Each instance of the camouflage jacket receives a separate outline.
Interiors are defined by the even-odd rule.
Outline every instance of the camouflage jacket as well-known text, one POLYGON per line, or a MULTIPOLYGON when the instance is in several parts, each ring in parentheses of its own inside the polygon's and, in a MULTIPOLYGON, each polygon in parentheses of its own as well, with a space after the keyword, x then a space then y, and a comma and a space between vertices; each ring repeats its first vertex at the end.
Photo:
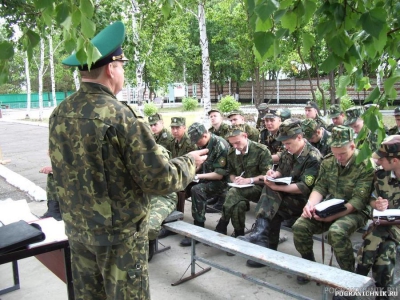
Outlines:
POLYGON ((321 126, 319 127, 323 127, 325 130, 327 127, 327 125, 325 121, 318 115, 315 119, 315 121, 321 126))
POLYGON ((171 154, 173 158, 175 158, 186 154, 190 152, 195 150, 197 147, 196 145, 192 144, 187 133, 185 132, 180 142, 178 143, 174 137, 170 142, 168 147, 166 147, 166 148, 171 151, 171 154))
POLYGON ((187 156, 169 160, 165 157, 160 147, 156 144, 148 124, 127 105, 118 101, 108 88, 100 84, 82 82, 79 90, 60 103, 51 114, 49 122, 49 150, 58 197, 67 235, 71 239, 90 245, 108 246, 120 243, 130 236, 147 237, 150 194, 166 194, 184 189, 193 179, 195 174, 195 166, 193 157, 187 156))
MULTIPOLYGON (((375 172, 374 181, 374 191, 372 195, 372 199, 376 199, 377 197, 381 197, 388 200, 389 204, 387 209, 400 209, 400 182, 392 171, 387 171, 380 169, 375 172)), ((392 229, 395 239, 400 243, 400 225, 398 225, 392 229)))
POLYGON ((322 162, 318 178, 314 188, 314 190, 320 193, 324 197, 331 199, 333 198, 342 199, 351 204, 357 211, 362 212, 368 216, 369 214, 369 201, 371 192, 374 169, 367 167, 367 160, 356 165, 356 158, 359 152, 357 149, 345 167, 338 164, 336 158, 331 154, 327 155, 322 162))
POLYGON ((153 134, 154 137, 157 144, 159 144, 163 146, 168 150, 171 143, 171 141, 173 138, 170 132, 165 128, 163 128, 161 132, 158 134, 153 134))
POLYGON ((279 162, 277 171, 281 173, 282 177, 292 177, 292 183, 295 183, 299 189, 303 194, 293 194, 290 196, 297 197, 303 199, 307 199, 313 187, 314 187, 315 181, 318 175, 319 168, 322 158, 320 152, 308 142, 305 139, 305 145, 302 151, 299 156, 291 154, 285 149, 282 153, 279 162))
POLYGON ((279 153, 277 152, 282 152, 284 148, 282 143, 281 141, 277 141, 276 138, 278 134, 272 134, 266 129, 265 129, 261 131, 260 136, 260 143, 266 145, 270 151, 272 155, 279 153))
POLYGON ((223 182, 224 180, 226 183, 228 173, 227 170, 227 156, 229 148, 229 145, 227 141, 221 137, 218 136, 211 133, 210 140, 205 148, 209 149, 207 159, 202 165, 198 173, 202 173, 202 174, 214 172, 220 175, 224 176, 223 182))
POLYGON ((250 140, 258 143, 259 141, 259 136, 260 132, 255 128, 246 123, 245 125, 244 123, 245 130, 248 136, 249 141, 250 140))
POLYGON ((248 152, 243 155, 239 154, 238 156, 236 153, 236 149, 230 148, 228 155, 228 171, 229 175, 239 176, 242 172, 246 173, 242 176, 245 178, 249 178, 257 176, 261 174, 265 174, 272 166, 272 158, 270 152, 266 146, 252 141, 248 140, 248 152))
POLYGON ((379 148, 377 142, 378 138, 377 134, 373 133, 368 129, 366 130, 368 130, 367 135, 368 136, 364 139, 361 139, 357 141, 356 147, 359 148, 360 148, 365 139, 366 140, 370 143, 369 144, 370 148, 372 152, 374 152, 379 148))
POLYGON ((221 137, 225 139, 228 132, 229 125, 225 123, 221 123, 221 124, 218 130, 211 126, 208 131, 213 134, 221 137))
POLYGON ((324 156, 330 153, 331 153, 331 148, 328 144, 327 142, 329 138, 331 135, 332 134, 325 129, 323 135, 321 139, 318 143, 311 143, 311 145, 318 149, 320 152, 322 156, 324 156))
POLYGON ((332 131, 333 127, 337 126, 333 123, 332 123, 330 124, 326 127, 326 129, 329 133, 330 132, 332 131))
POLYGON ((396 124, 395 126, 394 126, 388 130, 388 135, 399 135, 400 133, 400 131, 398 127, 397 126, 396 124))

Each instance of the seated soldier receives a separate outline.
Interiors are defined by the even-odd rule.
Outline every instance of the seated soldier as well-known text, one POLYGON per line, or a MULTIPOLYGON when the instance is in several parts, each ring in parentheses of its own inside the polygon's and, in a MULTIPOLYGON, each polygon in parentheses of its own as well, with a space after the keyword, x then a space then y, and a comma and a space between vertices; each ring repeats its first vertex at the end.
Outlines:
MULTIPOLYGON (((367 161, 356 163, 359 152, 354 145, 354 131, 349 127, 340 125, 333 128, 329 143, 332 153, 325 157, 321 164, 317 180, 301 216, 292 227, 295 247, 304 259, 315 261, 313 249, 313 235, 328 231, 328 242, 332 247, 337 261, 341 269, 354 273, 355 260, 350 236, 358 229, 366 225, 369 215, 369 209, 367 205, 370 195, 374 170, 367 161), (319 217, 315 212, 315 205, 327 199, 333 198, 345 200, 346 210, 324 218, 319 217)), ((306 278, 298 276, 297 280, 299 284, 304 284, 310 281, 306 278)))
POLYGON ((345 114, 341 108, 340 104, 335 104, 331 106, 329 110, 329 117, 331 118, 332 122, 327 128, 328 131, 331 132, 334 126, 343 125, 344 125, 345 118, 345 114))
MULTIPOLYGON (((207 131, 204 125, 196 122, 191 125, 188 130, 188 134, 192 143, 196 145, 200 149, 208 148, 209 150, 206 160, 198 170, 195 179, 199 181, 197 184, 191 185, 188 187, 192 202, 192 215, 196 226, 204 227, 206 218, 205 217, 207 199, 213 196, 219 196, 225 193, 227 186, 228 173, 227 172, 227 155, 229 146, 226 140, 207 131)), ((181 246, 191 246, 191 238, 185 237, 180 243, 181 246)))
POLYGON ((306 118, 313 119, 320 125, 320 127, 326 128, 327 126, 325 122, 320 116, 321 114, 319 110, 318 105, 317 103, 312 101, 308 101, 305 106, 305 114, 306 118))
POLYGON ((164 146, 167 150, 170 145, 172 138, 170 131, 165 128, 162 115, 158 113, 148 117, 148 121, 155 140, 157 144, 159 144, 163 146, 164 146))
POLYGON ((221 113, 218 109, 211 109, 208 113, 209 118, 211 123, 211 127, 208 130, 209 132, 214 134, 223 138, 225 138, 226 135, 228 131, 228 127, 229 125, 224 123, 223 121, 223 117, 221 113))
POLYGON ((243 125, 231 126, 227 136, 229 141, 232 146, 228 153, 228 171, 231 182, 237 185, 237 187, 231 187, 227 193, 225 202, 222 209, 222 215, 216 227, 215 231, 223 234, 227 234, 227 227, 231 219, 234 229, 233 237, 244 235, 246 213, 249 209, 249 201, 258 201, 261 194, 262 186, 256 183, 262 183, 263 176, 272 166, 272 160, 270 152, 266 146, 252 141, 248 139, 247 134, 243 125), (256 184, 252 186, 241 189, 240 185, 256 184))
MULTIPOLYGON (((277 170, 268 170, 261 196, 256 208, 256 220, 253 231, 241 239, 270 249, 277 250, 279 239, 280 227, 283 220, 287 220, 292 218, 296 219, 301 215, 303 208, 314 185, 322 158, 320 152, 304 139, 301 124, 301 120, 293 118, 285 121, 280 125, 278 139, 282 142, 285 148, 281 155, 277 170), (291 183, 287 185, 279 185, 272 181, 268 180, 268 177, 274 178, 287 177, 291 177, 291 183)), ((247 265, 251 267, 264 267, 265 265, 248 259, 247 265)))
POLYGON ((231 125, 243 125, 247 134, 248 139, 258 143, 259 140, 259 131, 255 128, 246 123, 245 124, 245 120, 243 112, 239 110, 235 110, 230 112, 227 116, 231 123, 231 125))
POLYGON ((327 142, 331 135, 328 131, 319 125, 315 120, 311 119, 304 119, 301 124, 303 132, 304 132, 304 136, 311 145, 318 149, 323 157, 332 151, 331 150, 331 149, 327 142))
MULTIPOLYGON (((400 243, 400 225, 382 225, 374 226, 372 223, 364 237, 364 242, 358 252, 356 273, 367 277, 372 267, 372 274, 377 288, 385 292, 395 291, 394 280, 394 271, 396 263, 396 256, 397 248, 400 243)), ((374 210, 383 211, 387 209, 400 209, 400 135, 394 135, 386 138, 382 143, 380 147, 372 156, 382 168, 375 172, 374 183, 374 188, 370 205, 374 210)), ((381 296, 379 299, 388 299, 390 298, 381 296)))
POLYGON ((172 158, 180 157, 192 151, 196 148, 191 142, 186 132, 186 118, 182 117, 171 117, 171 131, 173 138, 170 142, 169 146, 165 148, 172 152, 171 153, 172 158))
POLYGON ((262 103, 257 107, 258 113, 256 124, 256 128, 261 131, 261 130, 265 129, 264 123, 263 120, 262 120, 265 114, 268 109, 268 105, 266 103, 262 103))
POLYGON ((388 131, 388 135, 399 135, 400 133, 400 107, 396 107, 394 110, 394 114, 393 114, 395 119, 396 125, 389 129, 388 131))

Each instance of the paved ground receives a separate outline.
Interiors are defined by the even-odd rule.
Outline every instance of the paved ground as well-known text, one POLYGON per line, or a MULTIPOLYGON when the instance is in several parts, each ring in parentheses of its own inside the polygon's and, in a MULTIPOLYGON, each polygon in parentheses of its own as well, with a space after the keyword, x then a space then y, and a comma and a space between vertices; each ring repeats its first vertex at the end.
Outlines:
MULTIPOLYGON (((249 300, 264 299, 288 299, 289 297, 251 283, 245 280, 215 269, 198 278, 178 286, 172 288, 171 283, 179 279, 188 267, 190 260, 190 248, 183 248, 178 245, 182 237, 175 234, 160 241, 165 244, 171 245, 172 249, 155 256, 149 266, 152 299, 245 299, 249 300)), ((17 116, 7 115, 0 119, 0 146, 4 159, 12 160, 6 165, 1 167, 21 175, 28 181, 44 189, 46 184, 46 176, 37 172, 41 167, 49 164, 49 159, 47 155, 48 140, 48 129, 34 123, 14 122, 17 116)), ((21 289, 5 295, 0 296, 0 300, 15 300, 26 299, 31 300, 42 299, 67 300, 65 284, 51 273, 34 257, 19 261, 21 289)), ((298 285, 294 276, 267 268, 253 269, 246 267, 244 259, 238 256, 228 257, 224 252, 200 244, 197 248, 197 254, 205 256, 211 260, 215 260, 241 272, 262 278, 281 287, 286 287, 314 299, 320 299, 321 289, 314 282, 304 286, 298 285)), ((46 201, 36 201, 30 195, 14 187, 0 177, 0 200, 10 198, 14 200, 27 199, 32 212, 37 215, 43 214, 46 210, 46 201)), ((0 265, 0 289, 10 286, 12 279, 11 264, 0 265)), ((289 240, 279 246, 279 251, 298 256, 294 248, 291 233, 284 231, 289 240)), ((206 227, 213 230, 219 218, 219 214, 207 214, 206 227)), ((246 223, 249 229, 254 221, 254 204, 252 204, 246 223)), ((320 243, 314 243, 314 249, 318 262, 322 261, 320 243)), ((192 222, 190 211, 191 202, 187 202, 185 209, 185 221, 192 222)), ((329 257, 329 247, 327 247, 325 257, 329 257)), ((360 241, 360 236, 356 235, 355 242, 360 241)), ((228 233, 232 231, 230 226, 228 233)))

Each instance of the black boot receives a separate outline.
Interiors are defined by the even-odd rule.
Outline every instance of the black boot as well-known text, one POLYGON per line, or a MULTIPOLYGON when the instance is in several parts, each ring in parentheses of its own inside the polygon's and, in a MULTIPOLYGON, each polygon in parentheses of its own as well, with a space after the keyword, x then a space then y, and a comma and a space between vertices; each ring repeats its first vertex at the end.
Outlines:
MULTIPOLYGON (((191 246, 191 241, 192 239, 188 237, 186 237, 180 242, 180 246, 185 247, 191 246)), ((197 226, 204 228, 204 222, 199 222, 195 220, 194 221, 194 225, 197 226)), ((200 242, 196 240, 195 241, 196 244, 200 242)))
POLYGON ((356 268, 356 273, 360 275, 367 276, 368 276, 369 272, 369 269, 359 264, 358 264, 356 268))
POLYGON ((215 231, 222 234, 227 235, 227 228, 229 224, 229 221, 226 221, 221 218, 218 223, 215 229, 215 231))
MULTIPOLYGON (((238 238, 240 239, 249 242, 258 244, 257 241, 258 241, 265 230, 269 231, 269 223, 267 219, 261 218, 257 218, 253 226, 252 227, 252 232, 249 234, 245 236, 241 237, 238 238)), ((266 247, 268 246, 260 245, 266 247)))
POLYGON ((206 210, 207 213, 220 213, 222 210, 223 205, 225 202, 225 195, 216 197, 217 199, 216 203, 211 207, 207 207, 206 210))
POLYGON ((154 240, 149 240, 149 249, 148 262, 150 262, 154 255, 156 247, 156 242, 158 241, 154 240))
POLYGON ((61 214, 59 206, 59 202, 54 200, 49 200, 48 199, 47 204, 48 209, 44 215, 39 218, 45 218, 52 217, 58 221, 62 220, 61 214))
POLYGON ((170 235, 176 235, 177 233, 171 231, 166 229, 163 226, 159 232, 158 239, 161 239, 166 237, 170 235))
MULTIPOLYGON (((301 285, 303 285, 308 283, 311 281, 307 278, 302 276, 297 276, 297 283, 301 285)), ((302 255, 302 258, 311 261, 315 261, 314 253, 312 252, 304 255, 302 255)))
POLYGON ((375 286, 376 284, 376 289, 377 291, 381 291, 381 295, 377 296, 376 296, 375 300, 388 300, 390 299, 387 293, 388 291, 388 287, 382 286, 380 284, 376 283, 375 286), (386 294, 384 293, 382 292, 386 292, 386 294))

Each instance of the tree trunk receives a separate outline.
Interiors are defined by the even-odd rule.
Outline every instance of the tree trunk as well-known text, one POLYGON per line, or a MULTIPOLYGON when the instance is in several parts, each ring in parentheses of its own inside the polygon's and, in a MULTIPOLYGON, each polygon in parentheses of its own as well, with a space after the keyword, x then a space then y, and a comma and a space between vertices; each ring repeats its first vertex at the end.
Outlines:
POLYGON ((76 90, 77 91, 79 90, 80 86, 80 82, 78 69, 75 69, 73 73, 73 77, 76 90))
POLYGON ((330 70, 328 77, 329 75, 329 87, 330 93, 331 105, 334 104, 340 104, 340 100, 338 99, 336 99, 336 93, 334 75, 335 77, 334 70, 332 70, 331 72, 330 70))
POLYGON ((50 74, 51 80, 52 98, 52 102, 54 107, 58 106, 57 105, 57 102, 55 88, 55 79, 54 62, 53 43, 52 37, 53 33, 53 29, 51 26, 50 30, 50 34, 48 38, 49 46, 49 54, 50 74))
POLYGON ((298 54, 305 69, 307 74, 308 79, 310 84, 310 88, 313 100, 314 101, 316 102, 316 96, 314 90, 314 89, 312 81, 311 76, 305 62, 301 53, 300 47, 298 47, 297 50, 298 54))
POLYGON ((27 107, 26 118, 29 118, 29 114, 31 109, 31 86, 30 79, 29 64, 28 55, 26 51, 25 54, 25 69, 26 81, 26 85, 27 91, 26 89, 27 95, 27 107))
POLYGON ((257 108, 261 101, 261 86, 259 64, 257 64, 254 71, 255 85, 255 91, 254 104, 255 104, 257 108))
POLYGON ((207 112, 211 109, 210 90, 210 63, 208 47, 208 41, 206 31, 205 9, 204 8, 205 4, 204 1, 200 1, 198 5, 198 18, 200 34, 200 44, 202 56, 202 71, 203 75, 202 94, 202 101, 204 109, 204 118, 208 118, 207 112))
POLYGON ((44 62, 44 58, 45 46, 43 37, 40 41, 40 58, 38 76, 38 88, 39 108, 39 120, 41 121, 43 118, 43 84, 44 62))

